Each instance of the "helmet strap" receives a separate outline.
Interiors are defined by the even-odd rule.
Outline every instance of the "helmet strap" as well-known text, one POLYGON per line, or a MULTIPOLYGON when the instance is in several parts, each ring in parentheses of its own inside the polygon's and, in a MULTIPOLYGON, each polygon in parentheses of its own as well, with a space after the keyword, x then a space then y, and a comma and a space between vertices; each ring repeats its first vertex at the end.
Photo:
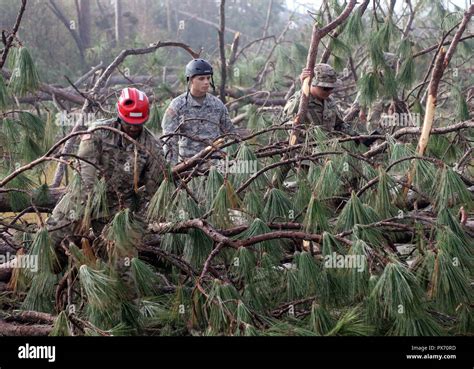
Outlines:
POLYGON ((214 82, 213 75, 213 74, 211 74, 211 84, 210 82, 212 89, 213 87, 213 91, 215 94, 216 90, 214 82))

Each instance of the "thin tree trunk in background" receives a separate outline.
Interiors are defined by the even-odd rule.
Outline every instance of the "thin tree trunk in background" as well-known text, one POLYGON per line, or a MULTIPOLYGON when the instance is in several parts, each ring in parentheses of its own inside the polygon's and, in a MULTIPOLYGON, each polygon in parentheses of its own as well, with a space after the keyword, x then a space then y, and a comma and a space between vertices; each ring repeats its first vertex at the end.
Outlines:
POLYGON ((91 43, 91 19, 90 0, 79 0, 79 11, 80 11, 79 15, 80 25, 79 23, 80 31, 80 35, 84 49, 90 47, 91 43))
MULTIPOLYGON (((262 38, 265 38, 267 35, 268 30, 270 21, 271 13, 273 5, 273 0, 270 0, 269 5, 267 11, 266 19, 264 27, 263 32, 262 38)), ((259 55, 263 46, 263 43, 260 43, 257 53, 259 55)))
POLYGON ((13 41, 14 40, 19 28, 26 6, 26 0, 22 0, 22 3, 16 19, 15 24, 12 30, 12 31, 5 40, 6 42, 2 51, 1 57, 0 60, 0 69, 4 67, 3 66, 6 60, 8 53, 13 41))
POLYGON ((122 42, 123 37, 122 22, 122 5, 121 0, 115 0, 115 38, 116 46, 119 46, 122 42))
MULTIPOLYGON (((62 9, 56 2, 56 0, 49 0, 49 7, 59 20, 61 21, 73 38, 77 46, 80 56, 82 65, 86 65, 84 51, 84 47, 79 31, 79 21, 77 26, 73 27, 71 21, 64 13, 62 9)), ((79 13, 78 16, 79 18, 79 13)))
POLYGON ((165 6, 166 8, 166 12, 167 28, 167 32, 170 33, 171 33, 171 13, 170 0, 166 0, 165 6))
POLYGON ((224 104, 226 103, 225 94, 225 87, 227 75, 226 67, 225 46, 225 42, 224 38, 225 34, 225 0, 221 0, 220 5, 220 27, 218 32, 219 38, 220 61, 221 63, 221 79, 220 90, 219 95, 221 100, 224 104))

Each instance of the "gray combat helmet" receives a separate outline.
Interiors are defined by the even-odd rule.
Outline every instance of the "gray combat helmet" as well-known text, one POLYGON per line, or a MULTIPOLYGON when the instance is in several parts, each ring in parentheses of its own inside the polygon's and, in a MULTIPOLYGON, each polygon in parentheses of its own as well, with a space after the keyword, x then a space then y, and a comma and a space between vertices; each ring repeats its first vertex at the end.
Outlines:
POLYGON ((314 86, 334 88, 336 85, 337 80, 337 76, 335 71, 329 64, 320 63, 315 65, 314 70, 314 77, 312 81, 312 85, 314 86))
POLYGON ((197 75, 213 75, 213 69, 210 63, 207 61, 203 59, 192 59, 186 66, 185 71, 185 75, 187 78, 191 78, 197 75))

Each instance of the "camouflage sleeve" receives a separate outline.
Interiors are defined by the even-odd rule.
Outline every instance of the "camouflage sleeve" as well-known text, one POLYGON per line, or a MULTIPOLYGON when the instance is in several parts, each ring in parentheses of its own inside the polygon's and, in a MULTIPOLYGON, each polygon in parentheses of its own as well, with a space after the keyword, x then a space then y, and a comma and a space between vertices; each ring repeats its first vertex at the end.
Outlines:
POLYGON ((375 130, 380 127, 381 123, 382 116, 384 109, 384 105, 383 101, 376 101, 371 107, 369 110, 367 118, 367 124, 369 131, 371 131, 375 130))
POLYGON ((355 136, 359 135, 353 128, 350 123, 344 121, 343 118, 343 113, 340 108, 336 105, 335 107, 336 111, 336 120, 334 129, 345 133, 351 136, 355 136))
POLYGON ((292 119, 296 114, 297 114, 299 105, 300 97, 300 91, 298 91, 290 97, 284 107, 283 112, 283 119, 284 121, 292 119))
POLYGON ((101 157, 100 152, 101 148, 100 141, 96 134, 90 133, 85 135, 81 136, 81 140, 77 154, 80 158, 84 159, 95 165, 90 164, 84 161, 80 161, 80 168, 79 170, 84 188, 86 193, 92 190, 96 181, 98 175, 97 170, 95 166, 99 166, 99 158, 101 157))
POLYGON ((146 164, 144 174, 145 195, 145 199, 148 201, 153 196, 163 179, 163 175, 164 171, 166 165, 163 153, 162 142, 159 140, 150 140, 150 144, 148 147, 152 155, 150 155, 146 164))
POLYGON ((231 121, 227 108, 223 104, 223 112, 221 116, 220 123, 221 129, 223 133, 234 133, 236 132, 236 128, 231 121))
MULTIPOLYGON (((179 118, 177 113, 176 108, 172 102, 166 111, 163 117, 162 124, 162 130, 164 135, 176 133, 179 125, 179 118)), ((178 162, 178 151, 179 153, 178 144, 179 136, 173 136, 164 138, 164 143, 163 147, 165 156, 167 161, 174 165, 178 162)))

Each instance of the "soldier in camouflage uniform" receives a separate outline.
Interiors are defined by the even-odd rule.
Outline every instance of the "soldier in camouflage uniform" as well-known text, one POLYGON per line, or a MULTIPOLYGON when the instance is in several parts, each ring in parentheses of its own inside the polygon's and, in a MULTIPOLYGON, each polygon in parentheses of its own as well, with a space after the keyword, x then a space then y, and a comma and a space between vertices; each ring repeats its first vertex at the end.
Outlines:
MULTIPOLYGON (((92 201, 97 192, 98 182, 102 176, 105 180, 107 203, 107 213, 112 216, 120 207, 139 208, 143 209, 145 204, 152 196, 160 184, 165 163, 161 143, 143 125, 149 117, 149 104, 147 96, 142 92, 134 88, 124 88, 117 104, 118 118, 96 122, 88 130, 98 127, 112 127, 125 133, 138 142, 137 147, 131 142, 118 133, 104 129, 97 130, 82 136, 77 155, 87 161, 79 161, 80 184, 73 180, 68 190, 52 212, 52 216, 47 220, 48 228, 61 228, 50 233, 54 245, 57 246, 64 238, 75 234, 90 231, 86 229, 80 229, 87 201, 92 201)), ((92 219, 91 225, 94 232, 100 232, 109 219, 102 210, 99 215, 92 219)))
POLYGON ((188 91, 173 99, 165 113, 162 122, 163 135, 169 135, 163 139, 165 143, 164 148, 166 160, 173 165, 198 153, 211 144, 218 138, 224 134, 237 133, 231 121, 226 107, 218 98, 207 92, 210 86, 214 87, 212 66, 206 61, 202 59, 195 59, 186 64, 186 75, 188 83, 188 91))
MULTIPOLYGON (((315 65, 314 72, 314 76, 310 90, 310 96, 308 106, 307 116, 302 123, 307 126, 309 125, 320 126, 328 132, 336 131, 340 131, 350 135, 356 135, 356 132, 343 119, 343 114, 334 100, 331 95, 332 91, 336 85, 337 79, 336 73, 330 65, 321 63, 315 65)), ((301 95, 301 90, 299 90, 289 99, 284 108, 284 114, 285 120, 289 120, 297 114, 301 95)), ((304 68, 300 78, 301 81, 309 77, 310 71, 304 68)))

